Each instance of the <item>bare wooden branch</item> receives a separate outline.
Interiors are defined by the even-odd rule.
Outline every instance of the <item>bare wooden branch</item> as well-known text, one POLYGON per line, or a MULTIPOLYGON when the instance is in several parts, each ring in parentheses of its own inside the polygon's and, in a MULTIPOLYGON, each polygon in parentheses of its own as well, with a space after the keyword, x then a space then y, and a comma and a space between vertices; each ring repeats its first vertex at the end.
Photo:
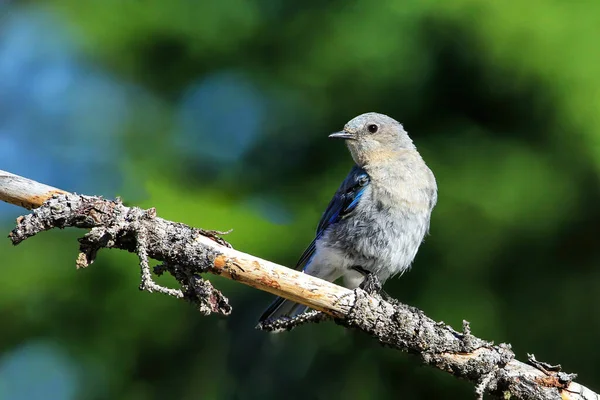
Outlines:
POLYGON ((0 200, 12 204, 28 209, 40 207, 43 203, 55 194, 66 194, 67 192, 56 188, 39 183, 5 171, 0 170, 0 200))
POLYGON ((472 335, 467 322, 460 333, 445 324, 435 322, 418 309, 403 304, 386 302, 378 295, 370 295, 360 289, 350 290, 308 275, 233 249, 213 232, 194 228, 157 217, 154 209, 144 210, 97 197, 76 195, 10 174, 0 171, 0 199, 28 208, 40 207, 30 214, 17 218, 17 227, 9 234, 14 245, 42 231, 54 228, 77 227, 91 230, 80 240, 80 255, 77 261, 78 267, 85 267, 93 262, 98 251, 103 248, 116 248, 139 254, 142 279, 141 289, 157 291, 193 302, 203 313, 216 312, 227 314, 232 310, 226 298, 208 282, 201 278, 201 274, 208 272, 302 303, 333 317, 337 324, 361 330, 378 340, 381 344, 418 355, 424 363, 476 384, 476 394, 481 398, 485 392, 499 398, 524 399, 571 399, 600 400, 598 394, 573 381, 574 375, 562 372, 558 367, 539 362, 532 355, 526 364, 516 360, 510 345, 495 345, 472 335), (153 272, 158 273, 170 272, 181 285, 180 289, 162 288, 153 282, 148 264, 149 258, 164 262, 153 272))

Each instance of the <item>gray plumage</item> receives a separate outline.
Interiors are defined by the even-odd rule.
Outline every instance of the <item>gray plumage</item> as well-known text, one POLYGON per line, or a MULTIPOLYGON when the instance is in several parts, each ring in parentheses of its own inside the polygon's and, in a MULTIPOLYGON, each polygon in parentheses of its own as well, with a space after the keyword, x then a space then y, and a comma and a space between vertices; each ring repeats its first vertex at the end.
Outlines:
MULTIPOLYGON (((386 115, 375 113, 365 113, 346 123, 343 131, 329 136, 344 139, 355 163, 353 168, 332 199, 319 224, 316 237, 299 260, 298 267, 306 273, 330 281, 342 278, 343 285, 352 289, 358 287, 366 276, 352 267, 358 267, 376 275, 382 284, 389 278, 408 270, 429 228, 431 212, 437 201, 437 185, 433 174, 421 157, 412 141, 400 123, 386 115)), ((279 298, 261 316, 261 321, 283 317, 293 317, 305 311, 307 307, 279 298)))

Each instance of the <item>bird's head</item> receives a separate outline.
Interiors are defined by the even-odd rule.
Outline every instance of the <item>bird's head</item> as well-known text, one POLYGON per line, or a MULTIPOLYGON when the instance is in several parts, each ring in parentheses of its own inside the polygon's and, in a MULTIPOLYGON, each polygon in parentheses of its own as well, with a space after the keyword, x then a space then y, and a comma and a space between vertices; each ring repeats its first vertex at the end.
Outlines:
POLYGON ((335 138, 344 139, 355 162, 358 166, 363 166, 374 160, 390 157, 393 157, 393 154, 403 150, 414 150, 415 147, 412 141, 400 123, 387 115, 370 112, 358 116, 348 122, 342 131, 329 135, 330 138, 335 138))

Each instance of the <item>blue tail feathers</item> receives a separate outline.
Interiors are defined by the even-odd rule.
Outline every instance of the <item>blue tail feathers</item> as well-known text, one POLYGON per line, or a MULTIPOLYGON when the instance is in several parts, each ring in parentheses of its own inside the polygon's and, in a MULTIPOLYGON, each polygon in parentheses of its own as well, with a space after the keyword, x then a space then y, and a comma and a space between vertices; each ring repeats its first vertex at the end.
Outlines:
POLYGON ((264 322, 268 320, 273 320, 278 319, 283 317, 287 317, 292 318, 301 314, 307 311, 309 307, 280 297, 278 297, 267 309, 261 316, 259 321, 264 322))

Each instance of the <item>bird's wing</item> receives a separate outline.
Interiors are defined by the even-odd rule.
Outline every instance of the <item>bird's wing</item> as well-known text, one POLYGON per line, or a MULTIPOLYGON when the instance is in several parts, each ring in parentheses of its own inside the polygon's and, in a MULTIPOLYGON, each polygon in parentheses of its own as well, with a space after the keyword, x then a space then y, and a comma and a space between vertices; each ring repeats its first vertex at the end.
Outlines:
POLYGON ((297 264, 297 269, 303 269, 307 265, 314 254, 316 242, 329 226, 348 216, 357 206, 361 197, 364 193, 364 191, 370 182, 370 178, 365 170, 355 165, 340 186, 331 200, 318 225, 315 238, 301 256, 297 264))

